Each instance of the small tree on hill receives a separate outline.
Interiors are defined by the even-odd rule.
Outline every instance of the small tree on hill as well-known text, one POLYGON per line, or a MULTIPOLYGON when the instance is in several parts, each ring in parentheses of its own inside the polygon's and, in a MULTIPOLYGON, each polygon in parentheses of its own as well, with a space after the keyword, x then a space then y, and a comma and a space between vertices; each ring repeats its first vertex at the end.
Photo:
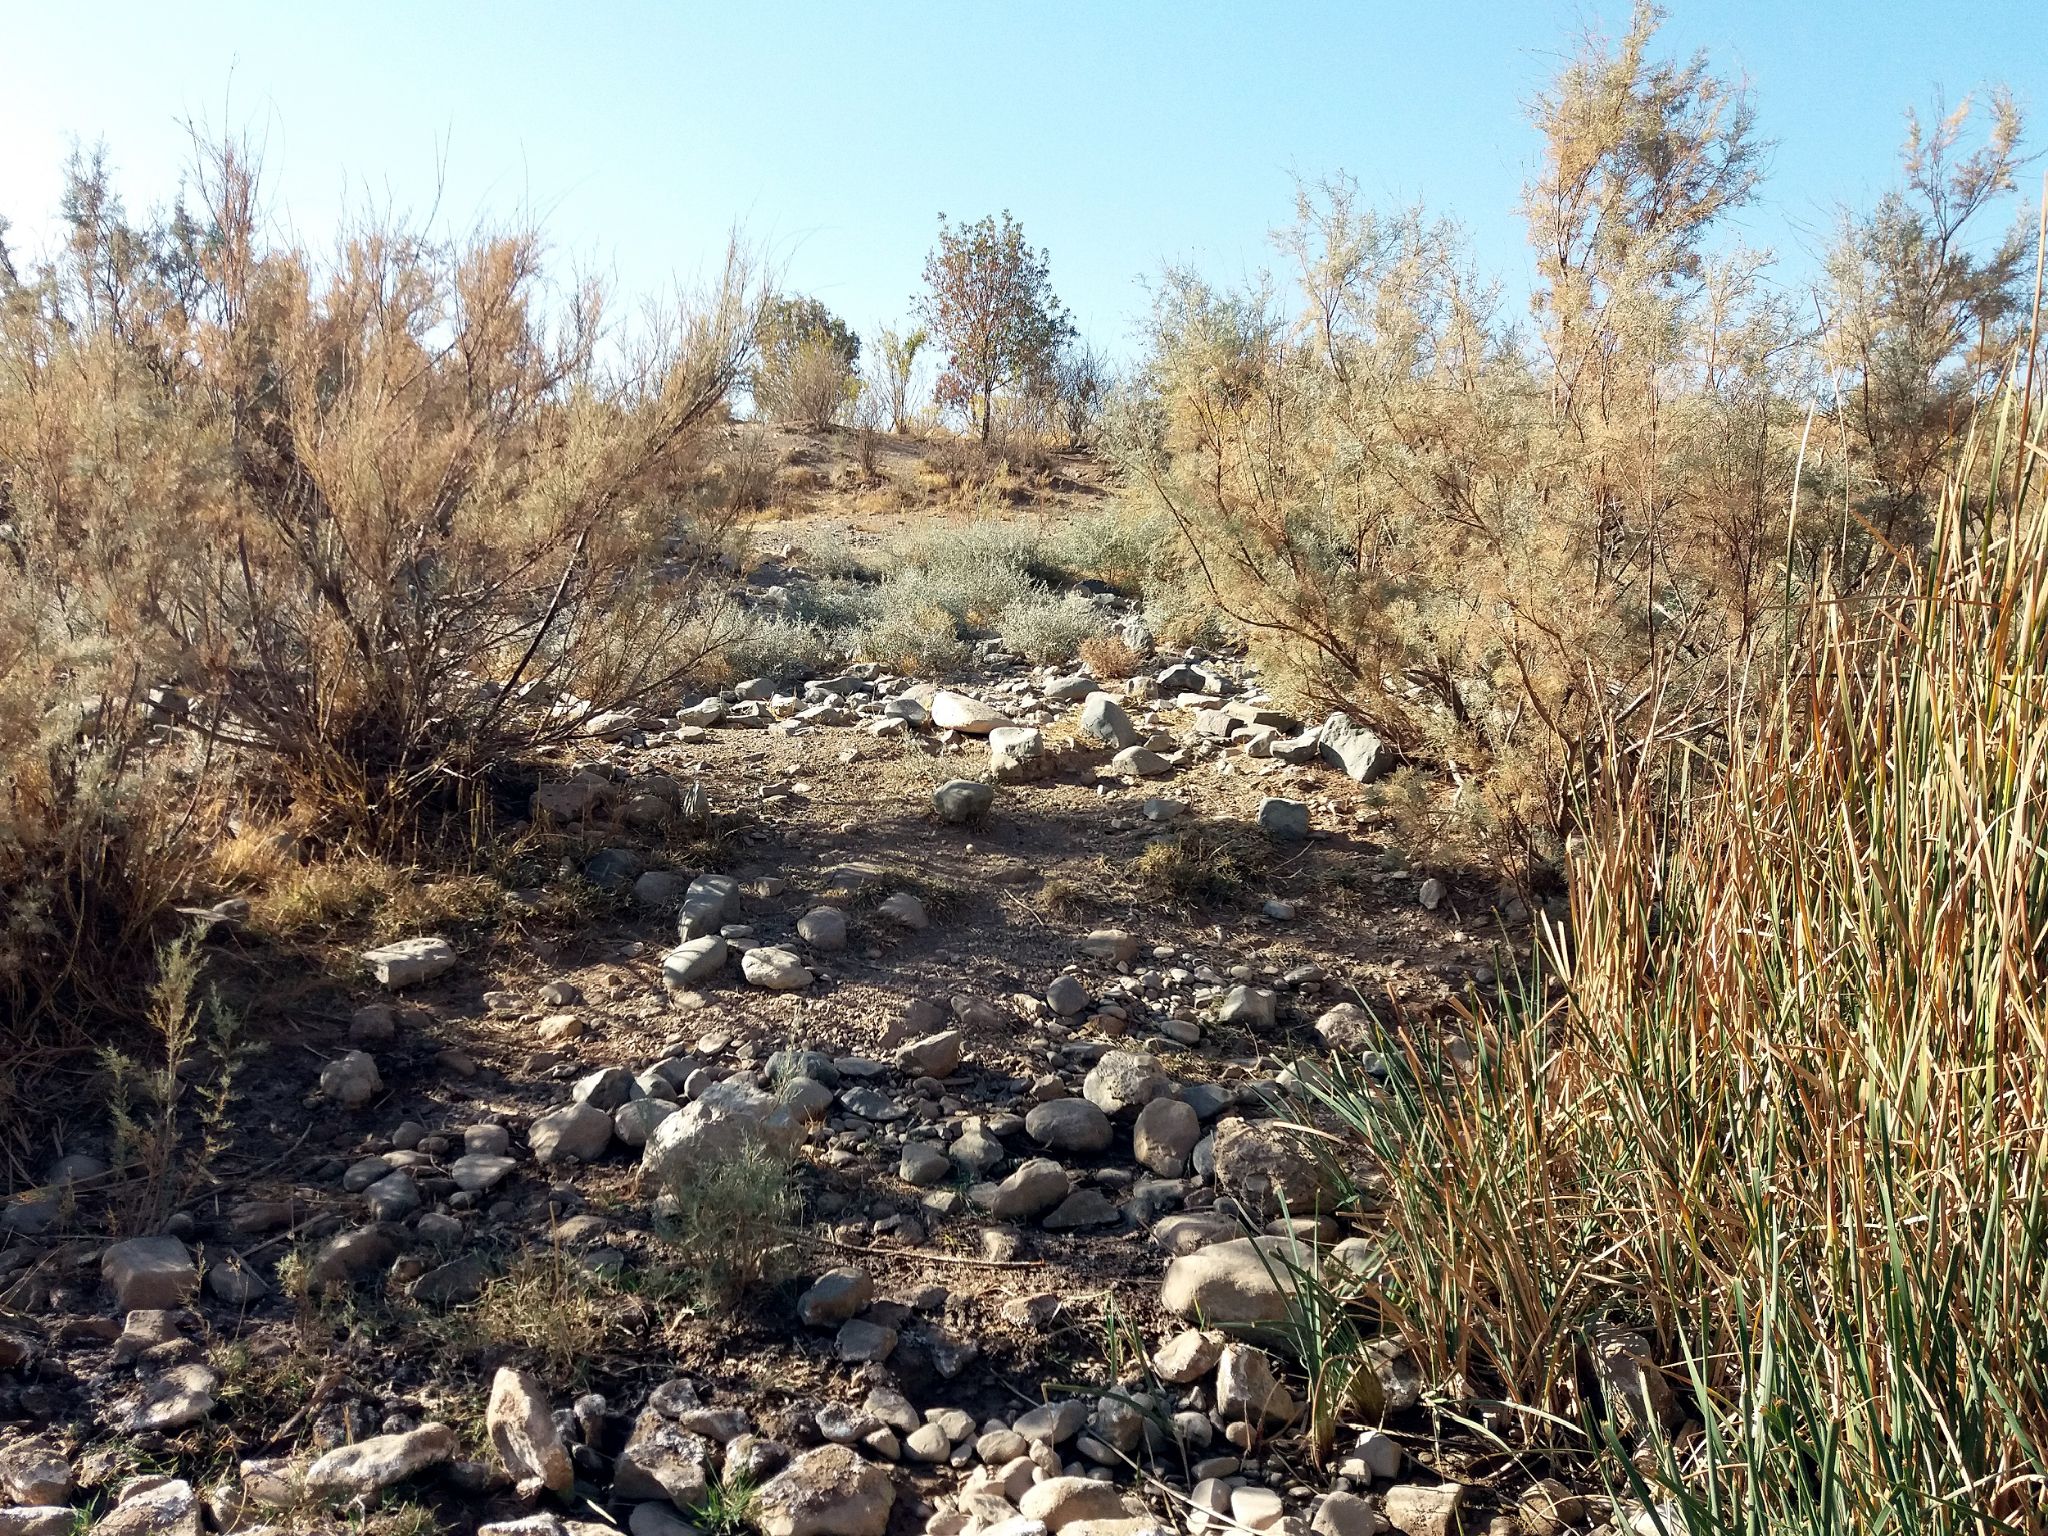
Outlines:
POLYGON ((906 431, 910 424, 910 394, 917 359, 930 340, 929 333, 921 326, 901 333, 885 326, 878 337, 879 365, 877 383, 885 398, 890 430, 899 433, 906 431))
POLYGON ((928 291, 918 305, 935 341, 948 355, 937 389, 941 404, 965 409, 984 442, 990 437, 995 393, 1043 377, 1074 328, 1050 286, 1047 252, 1027 245, 1022 229, 1008 213, 955 227, 941 214, 938 243, 928 256, 924 275, 928 291))
POLYGON ((757 361, 749 384, 758 410, 776 419, 801 422, 821 431, 831 426, 859 391, 856 371, 860 350, 860 337, 816 298, 778 298, 764 308, 756 330, 757 361))

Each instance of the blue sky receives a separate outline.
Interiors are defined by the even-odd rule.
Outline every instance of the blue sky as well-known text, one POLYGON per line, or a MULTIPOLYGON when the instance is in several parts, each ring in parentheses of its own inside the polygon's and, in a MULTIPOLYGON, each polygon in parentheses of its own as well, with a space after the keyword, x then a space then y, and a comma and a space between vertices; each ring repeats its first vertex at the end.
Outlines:
MULTIPOLYGON (((22 246, 46 238, 68 145, 104 139, 131 205, 167 196, 187 155, 182 119, 246 129, 262 142, 273 209, 317 241, 345 200, 424 211, 439 193, 444 224, 532 210, 563 257, 608 273, 630 295, 703 272, 736 222, 776 258, 791 289, 816 293, 862 331, 906 314, 939 212, 967 218, 1008 207, 1051 253, 1054 283, 1085 331, 1122 354, 1146 305, 1143 281, 1170 258, 1231 281, 1269 261, 1266 230, 1288 216, 1294 179, 1350 171, 1373 201, 1421 200, 1467 225, 1483 266, 1518 287, 1524 257, 1514 202, 1537 152, 1522 110, 1585 25, 1624 26, 1625 4, 1457 3, 1108 3, 890 3, 558 4, 353 0, 347 5, 0 2, 0 205, 22 246)), ((2048 145, 2048 0, 1680 0, 1662 36, 1668 52, 1701 48, 1757 89, 1763 134, 1776 141, 1764 206, 1743 216, 1740 238, 1781 251, 1789 275, 1803 274, 1839 203, 1866 205, 1892 180, 1905 109, 2004 80, 2039 119, 2033 141, 2048 145)))

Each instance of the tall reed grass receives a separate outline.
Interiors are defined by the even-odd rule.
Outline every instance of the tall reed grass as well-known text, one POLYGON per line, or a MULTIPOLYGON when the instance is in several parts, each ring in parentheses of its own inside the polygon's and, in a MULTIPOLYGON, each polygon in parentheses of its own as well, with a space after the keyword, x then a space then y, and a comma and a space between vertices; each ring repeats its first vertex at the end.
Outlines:
POLYGON ((1305 1116, 1343 1138, 1359 1227, 1379 1242, 1381 1262, 1356 1307, 1419 1354, 1432 1380, 1517 1405, 1521 1437, 1650 1510, 1645 1527, 1690 1533, 2039 1531, 2048 1527, 2048 1051, 2042 991, 2048 943, 2048 510, 2039 471, 2043 440, 2010 401, 1987 421, 1948 492, 1935 544, 1882 593, 1820 593, 1804 608, 1794 648, 1753 665, 1720 747, 1675 776, 1614 770, 1570 867, 1571 921, 1546 933, 1524 983, 1467 1018, 1474 1056, 1454 1067, 1418 1038, 1389 1032, 1383 1081, 1344 1067, 1305 1074, 1305 1116), (1647 1339, 1663 1382, 1631 1388, 1601 1345, 1620 1326, 1647 1339))

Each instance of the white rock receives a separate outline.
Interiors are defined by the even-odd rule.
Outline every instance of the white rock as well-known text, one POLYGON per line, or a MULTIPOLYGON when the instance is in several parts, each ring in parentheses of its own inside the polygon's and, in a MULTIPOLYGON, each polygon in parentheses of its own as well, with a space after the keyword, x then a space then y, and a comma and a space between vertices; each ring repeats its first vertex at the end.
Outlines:
POLYGON ((447 940, 437 937, 415 937, 365 951, 360 957, 378 983, 388 989, 395 990, 436 978, 455 967, 457 955, 447 940))

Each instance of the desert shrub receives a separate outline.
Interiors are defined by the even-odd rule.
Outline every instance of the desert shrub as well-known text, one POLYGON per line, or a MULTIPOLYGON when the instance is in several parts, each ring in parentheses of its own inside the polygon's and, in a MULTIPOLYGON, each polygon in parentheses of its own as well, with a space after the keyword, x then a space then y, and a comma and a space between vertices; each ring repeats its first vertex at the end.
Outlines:
POLYGON ((1139 497, 1176 524, 1200 598, 1153 623, 1164 639, 1206 606, 1236 623, 1278 690, 1303 705, 1348 711, 1410 758, 1454 771, 1508 866, 1554 861, 1608 752, 1677 761, 1670 748, 1714 730, 1727 681, 1753 656, 1785 651, 1787 614, 1825 566, 1852 582, 1877 553, 1845 489, 1877 474, 1909 500, 1926 478, 1919 448, 1951 439, 1956 409, 1982 396, 1987 360, 2010 356, 2024 307, 2009 252, 1967 257, 1957 224, 2010 184, 2018 118, 2005 102, 1982 155, 1962 156, 1947 133, 1908 145, 1915 199, 1895 200, 1843 261, 1836 391, 1818 388, 1799 299, 1766 286, 1755 259, 1721 251, 1717 236, 1757 190, 1761 157, 1748 96, 1697 59, 1667 63, 1651 56, 1658 12, 1644 5, 1622 39, 1588 41, 1533 108, 1545 155, 1524 196, 1534 267, 1534 328, 1511 325, 1453 227, 1416 210, 1364 209, 1348 181, 1301 191, 1295 224, 1278 236, 1294 282, 1222 291, 1183 271, 1162 284, 1148 364, 1115 421, 1115 451, 1139 497), (1843 406, 1856 419, 1809 430, 1807 399, 1885 396, 1897 386, 1907 394, 1898 412, 1843 406), (1889 458, 1857 434, 1910 438, 1889 458))
POLYGON ((1243 899, 1261 871, 1271 863, 1270 848, 1244 828, 1204 822, 1151 840, 1125 870, 1134 888, 1149 899, 1187 910, 1234 904, 1243 899))
POLYGON ((374 840, 409 835, 413 819, 510 754, 575 738, 593 714, 660 696, 696 666, 711 534, 685 517, 709 440, 748 353, 754 313, 746 267, 735 253, 714 291, 600 352, 601 295, 547 287, 537 237, 523 231, 445 242, 399 226, 352 227, 326 261, 263 226, 254 170, 236 146, 208 152, 195 177, 203 205, 139 223, 126 218, 96 163, 74 165, 66 204, 72 236, 52 261, 0 285, 0 482, 13 529, 11 580, 36 597, 87 660, 84 690, 116 693, 120 667, 178 684, 193 696, 192 727, 220 748, 241 751, 328 813, 335 834, 374 840))
POLYGON ((1113 632, 1101 632, 1083 639, 1078 649, 1079 659, 1093 677, 1104 680, 1129 678, 1144 669, 1146 658, 1123 637, 1113 632))
POLYGON ((799 1202, 791 1182, 788 1161, 754 1146, 690 1170, 662 1190, 660 1230, 689 1278, 694 1301, 705 1311, 725 1311, 783 1277, 791 1266, 787 1233, 799 1215, 799 1202))
POLYGON ((726 627, 728 631, 714 658, 715 666, 707 675, 728 683, 762 676, 777 682, 791 682, 829 671, 844 654, 834 632, 806 619, 754 610, 726 627))
POLYGON ((1180 579, 1178 534, 1170 518, 1155 510, 1147 512, 1115 504, 1103 510, 1067 518, 1049 535, 1044 559, 1070 581, 1097 579, 1126 594, 1144 596, 1166 583, 1180 579))
POLYGON ((756 359, 748 381, 757 410, 768 418, 799 423, 823 432, 836 423, 859 394, 859 338, 818 300, 810 298, 777 298, 762 306, 754 327, 756 359))
POLYGON ((733 433, 726 450, 712 469, 713 482, 728 513, 761 511, 773 504, 779 465, 772 442, 760 432, 740 430, 733 433))
POLYGON ((1760 712, 1729 705, 1723 758, 1698 758, 1688 794, 1619 760, 1571 864, 1571 922, 1547 933, 1540 966, 1472 1018, 1469 1069, 1452 1069, 1420 1030, 1388 1036, 1383 1083, 1310 1071, 1312 1114, 1351 1139, 1344 1158, 1378 1267, 1344 1315, 1418 1353, 1427 1376, 1525 1407, 1513 1427, 1658 1512, 1659 1529, 1705 1536, 1758 1532, 2023 1530, 2036 1516, 2048 1466, 2048 1056, 2043 1050, 2048 881, 2039 853, 2048 753, 2048 529, 2037 443, 1980 458, 1936 520, 1934 549, 1917 570, 1855 598, 1824 581, 1797 616, 1798 673, 1759 672, 1760 712), (1648 1340, 1647 1375, 1602 1386, 1597 1344, 1616 1321, 1648 1340))
POLYGON ((1006 648, 1039 665, 1071 665, 1085 642, 1104 633, 1108 622, 1104 609, 1080 594, 1034 595, 1012 604, 1001 613, 996 626, 1006 648))
POLYGON ((860 659, 878 662, 889 670, 911 676, 940 677, 961 670, 971 658, 971 649, 960 637, 957 618, 916 580, 896 579, 883 584, 880 617, 860 632, 856 646, 860 659))

